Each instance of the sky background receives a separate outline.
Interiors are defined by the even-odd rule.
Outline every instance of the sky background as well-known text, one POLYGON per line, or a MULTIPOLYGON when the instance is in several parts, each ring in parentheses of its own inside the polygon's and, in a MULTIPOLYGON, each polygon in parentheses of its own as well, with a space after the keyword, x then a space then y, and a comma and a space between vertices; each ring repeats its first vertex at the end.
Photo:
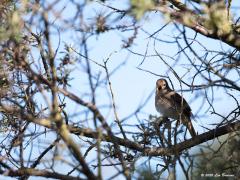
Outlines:
MULTIPOLYGON (((118 116, 122 119, 133 113, 149 96, 151 97, 147 104, 146 103, 139 118, 148 119, 149 115, 160 115, 155 109, 154 101, 155 83, 159 77, 153 74, 140 70, 139 68, 147 70, 158 75, 169 76, 173 83, 175 90, 181 90, 180 85, 176 78, 168 68, 158 57, 154 56, 145 58, 144 62, 140 65, 143 60, 143 56, 134 55, 129 51, 121 48, 122 44, 122 39, 126 40, 133 32, 125 32, 111 31, 92 37, 88 40, 89 58, 103 65, 103 60, 110 59, 107 65, 110 71, 114 69, 120 64, 123 64, 114 75, 110 77, 114 93, 118 116)), ((177 53, 179 49, 175 44, 155 42, 145 31, 151 34, 160 29, 167 21, 158 13, 148 13, 138 24, 143 30, 138 31, 137 37, 134 42, 130 50, 134 52, 144 54, 148 48, 147 55, 154 55, 154 45, 159 54, 167 55, 178 59, 177 53)), ((219 122, 219 118, 211 114, 209 107, 206 102, 193 123, 195 128, 199 134, 205 131, 201 126, 212 127, 210 124, 219 122)), ((81 72, 81 67, 73 64, 71 68, 75 70, 72 75, 71 87, 71 91, 80 94, 89 90, 86 78, 87 76, 81 72)), ((223 115, 229 113, 234 105, 234 101, 222 90, 216 88, 214 92, 216 96, 214 102, 214 106, 217 112, 221 112, 223 115)), ((64 50, 64 44, 67 43, 77 49, 79 48, 78 41, 80 34, 72 29, 63 33, 60 40, 60 49, 64 50)), ((184 97, 190 105, 194 115, 202 105, 203 99, 195 97, 203 92, 194 92, 182 92, 184 97)), ((93 3, 85 9, 85 20, 90 22, 95 15, 99 13, 107 14, 109 11, 98 3, 93 3)), ((190 83, 193 76, 192 71, 188 72, 189 68, 186 64, 188 63, 184 56, 180 56, 180 62, 173 68, 180 75, 186 74, 183 78, 190 83)), ((208 39, 199 35, 198 40, 211 50, 216 50, 223 49, 223 51, 229 51, 230 47, 218 41, 208 39)), ((177 36, 179 32, 175 29, 174 25, 169 25, 156 35, 157 38, 173 41, 175 36, 177 36)), ((65 5, 65 9, 62 12, 65 18, 71 18, 75 12, 73 6, 67 1, 63 1, 58 4, 56 10, 61 10, 65 5)), ((109 102, 109 97, 106 96, 105 91, 108 86, 101 88, 103 89, 96 92, 97 104, 99 107, 109 102)), ((118 0, 108 4, 121 9, 125 9, 128 5, 127 1, 123 0, 120 4, 118 0)), ((66 108, 70 112, 75 113, 79 111, 79 106, 69 101, 66 108)), ((104 76, 104 69, 91 62, 92 71, 97 72, 101 71, 104 76)), ((108 177, 114 173, 114 168, 104 168, 104 177, 108 177)), ((132 118, 125 123, 134 125, 138 123, 135 118, 132 118)), ((62 29, 62 32, 68 27, 60 22, 56 21, 62 29)), ((57 36, 53 36, 55 49, 58 45, 57 36)), ((203 49, 196 45, 197 50, 199 54, 204 53, 203 49)), ((108 119, 110 124, 114 118, 111 111, 108 119)), ((189 37, 194 37, 193 31, 187 29, 189 37)), ((174 64, 174 61, 166 57, 170 65, 174 64)), ((183 176, 182 171, 177 171, 179 177, 183 176)), ((128 19, 123 19, 122 24, 128 23, 128 19)), ((59 164, 59 170, 67 170, 59 164)), ((103 113, 107 114, 110 112, 102 110, 103 113)), ((232 78, 235 79, 235 74, 231 74, 232 78)), ((29 179, 43 179, 34 177, 29 179)), ((188 88, 183 85, 183 90, 188 88)), ((191 151, 196 152, 195 147, 191 151)), ((54 137, 54 135, 50 135, 49 138, 54 137)), ((128 126, 127 130, 132 131, 128 126)), ((143 162, 141 159, 138 163, 143 162)))
MULTIPOLYGON (((159 75, 169 76, 174 84, 175 90, 180 90, 180 85, 174 75, 158 57, 147 57, 141 65, 139 64, 143 61, 143 57, 133 54, 126 50, 121 49, 123 37, 127 38, 130 33, 112 32, 108 32, 89 39, 88 44, 90 51, 90 59, 102 64, 104 59, 105 60, 110 57, 108 65, 110 71, 112 70, 120 64, 125 63, 110 79, 112 83, 112 87, 114 92, 118 115, 120 119, 124 118, 136 110, 139 105, 151 94, 155 91, 155 82, 159 77, 149 73, 137 69, 140 68, 150 71, 159 75)), ((153 55, 154 53, 153 45, 156 43, 156 48, 158 53, 171 56, 178 57, 176 54, 179 50, 175 44, 169 44, 156 42, 152 39, 145 32, 140 30, 135 41, 130 50, 137 53, 144 54, 148 47, 148 55, 153 55)), ((139 26, 150 34, 155 32, 161 28, 167 22, 157 13, 148 13, 138 24, 139 26)), ((201 117, 196 117, 196 121, 193 121, 193 124, 199 134, 205 131, 201 126, 209 127, 211 128, 210 124, 218 123, 220 119, 210 113, 209 108, 206 102, 198 115, 201 117)), ((224 91, 216 88, 214 92, 215 94, 214 106, 216 111, 222 113, 223 115, 229 113, 234 103, 232 99, 226 95, 224 91)), ((190 105, 194 115, 202 105, 202 101, 207 101, 200 98, 196 98, 197 95, 204 92, 183 92, 183 95, 190 105)), ((228 46, 215 40, 208 39, 199 35, 197 39, 210 50, 223 49, 226 51, 230 50, 228 46)), ((174 41, 174 36, 178 36, 178 33, 173 25, 169 25, 160 32, 156 37, 166 40, 174 41)), ((154 93, 143 109, 141 118, 147 119, 149 115, 159 115, 154 106, 154 93)), ((187 73, 189 67, 184 65, 188 63, 183 55, 180 58, 180 63, 173 68, 181 75, 183 75, 187 73)), ((107 10, 96 3, 91 6, 87 11, 88 17, 95 16, 97 12, 107 12, 107 10)), ((97 91, 97 103, 99 106, 106 103, 106 97, 101 95, 101 91, 97 91)), ((120 9, 125 8, 124 3, 119 4, 113 3, 112 5, 120 9)), ((97 71, 101 70, 104 74, 104 70, 99 67, 92 64, 92 70, 97 71)), ((184 78, 189 82, 191 82, 192 75, 190 71, 184 78)), ((109 170, 109 168, 105 168, 104 175, 106 177, 114 172, 109 170)), ((132 118, 126 123, 131 124, 137 124, 136 119, 132 118)), ((72 84, 79 84, 80 78, 75 77, 72 84)), ((204 50, 195 45, 198 53, 205 53, 204 50)), ((187 29, 189 37, 194 37, 193 31, 187 29)), ((80 89, 74 85, 72 90, 77 92, 80 89)), ((177 171, 179 177, 183 176, 182 171, 177 171)), ((168 64, 175 64, 171 59, 168 64)), ((190 151, 196 152, 195 147, 190 151)), ((183 90, 188 87, 183 86, 183 90)), ((131 131, 131 127, 126 129, 131 131)), ((196 84, 202 82, 196 81, 196 84)), ((236 74, 232 74, 233 78, 236 74)), ((143 159, 138 162, 143 162, 143 159)))

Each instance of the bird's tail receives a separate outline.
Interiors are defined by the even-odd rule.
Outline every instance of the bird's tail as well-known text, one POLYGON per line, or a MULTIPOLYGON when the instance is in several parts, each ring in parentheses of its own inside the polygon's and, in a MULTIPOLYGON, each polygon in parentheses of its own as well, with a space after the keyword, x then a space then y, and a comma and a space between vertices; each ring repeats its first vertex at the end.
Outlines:
POLYGON ((192 124, 191 120, 190 119, 187 123, 187 128, 189 131, 192 137, 195 137, 197 135, 195 130, 192 124))

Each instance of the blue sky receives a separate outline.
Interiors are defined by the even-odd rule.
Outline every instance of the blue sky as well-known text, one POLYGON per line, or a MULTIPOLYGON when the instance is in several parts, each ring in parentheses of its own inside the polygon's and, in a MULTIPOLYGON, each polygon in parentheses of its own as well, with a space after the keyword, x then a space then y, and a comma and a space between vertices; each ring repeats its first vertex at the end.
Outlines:
MULTIPOLYGON (((119 32, 111 32, 109 33, 105 33, 97 37, 93 37, 89 40, 90 58, 99 63, 101 63, 105 60, 110 57, 108 65, 110 71, 125 60, 127 62, 110 78, 111 80, 117 107, 117 112, 120 118, 123 118, 132 113, 155 89, 155 81, 159 78, 156 76, 142 71, 137 68, 142 61, 143 57, 132 54, 128 51, 120 49, 122 44, 121 38, 125 35, 119 32)), ((175 90, 180 90, 180 86, 179 83, 175 77, 158 57, 148 57, 140 67, 147 70, 160 75, 169 76, 173 82, 175 90)), ((131 49, 132 51, 143 54, 145 53, 147 46, 149 46, 148 55, 154 54, 153 45, 155 40, 147 38, 150 37, 142 31, 139 31, 137 37, 131 49)), ((223 114, 230 112, 233 101, 223 90, 216 88, 214 92, 216 96, 214 103, 215 109, 223 114), (226 107, 221 105, 226 104, 226 107)), ((139 23, 140 26, 151 34, 163 26, 166 22, 157 14, 152 13, 147 15, 139 23)), ((205 130, 200 126, 202 125, 206 127, 213 127, 208 125, 219 121, 218 117, 211 115, 210 111, 206 111, 209 107, 206 102, 203 109, 198 114, 204 117, 195 118, 197 121, 193 123, 199 134, 205 130)), ((193 75, 192 72, 187 73, 189 67, 185 66, 184 64, 188 63, 184 56, 180 56, 180 63, 173 68, 181 75, 187 74, 183 77, 190 83, 193 75)), ((195 99, 196 93, 194 90, 193 92, 183 92, 183 95, 190 104, 194 114, 202 105, 202 99, 195 99)), ((199 35, 198 40, 211 50, 219 49, 223 48, 228 51, 228 46, 215 40, 210 40, 199 35)), ((176 45, 160 43, 156 42, 156 47, 159 53, 172 56, 178 52, 176 45)), ((154 106, 154 94, 143 109, 143 113, 140 117, 147 120, 149 114, 158 115, 154 106)), ((173 40, 173 36, 178 34, 173 25, 169 25, 157 36, 163 39, 169 39, 173 40)), ((106 96, 102 96, 101 91, 97 91, 97 105, 106 104, 106 96)), ((104 74, 104 70, 92 63, 93 71, 102 71, 104 74)), ((133 118, 128 121, 128 124, 137 124, 138 122, 133 118)), ((188 30, 189 37, 194 37, 194 33, 190 30, 188 30)), ((204 53, 203 49, 200 49, 196 44, 197 51, 200 53, 204 53)), ((105 176, 113 171, 107 170, 103 172, 105 176)), ((75 84, 79 81, 80 77, 75 79, 73 84, 75 84)), ((109 123, 113 119, 113 115, 108 118, 109 123)), ((73 89, 77 90, 79 88, 73 85, 73 89)), ((171 59, 168 63, 174 64, 171 59)), ((94 12, 98 8, 93 8, 94 12)), ((178 174, 182 175, 180 170, 178 174)), ((87 12, 91 14, 91 10, 87 12)), ((184 85, 183 88, 187 88, 184 85)), ((201 83, 197 81, 196 83, 201 83)))
MULTIPOLYGON (((159 77, 149 73, 139 70, 138 67, 160 75, 169 76, 173 82, 175 90, 180 90, 180 85, 175 76, 159 58, 155 56, 146 58, 141 66, 139 66, 143 59, 143 57, 133 54, 126 50, 121 49, 122 43, 122 38, 127 39, 133 32, 108 32, 98 36, 90 38, 88 42, 89 52, 89 58, 97 62, 103 64, 103 60, 110 58, 108 64, 109 72, 119 65, 125 62, 114 75, 110 77, 115 97, 117 108, 117 112, 120 119, 124 118, 136 110, 136 109, 155 89, 155 82, 159 77)), ((154 42, 158 53, 171 56, 175 55, 178 52, 177 45, 155 42, 144 32, 140 30, 134 43, 130 49, 135 52, 144 54, 148 47, 148 55, 154 54, 154 42)), ((152 13, 146 15, 138 24, 142 28, 151 34, 163 26, 167 22, 157 13, 152 13)), ((72 87, 70 89, 81 96, 84 92, 89 91, 86 79, 88 77, 81 72, 81 66, 71 67, 75 70, 72 76, 73 80, 71 82, 72 87)), ((216 88, 214 92, 216 96, 214 103, 216 110, 224 115, 228 113, 232 108, 234 101, 222 90, 216 88)), ((212 115, 207 111, 208 107, 205 102, 204 108, 198 113, 205 116, 197 118, 193 123, 199 134, 205 130, 199 126, 203 125, 209 127, 213 127, 208 125, 219 121, 218 117, 212 115)), ((80 35, 80 32, 70 31, 65 33, 61 38, 60 47, 63 51, 64 43, 71 44, 74 48, 78 49, 77 39, 80 35)), ((186 81, 191 82, 192 74, 192 70, 188 73, 189 67, 185 65, 188 63, 184 56, 180 56, 180 62, 173 68, 181 75, 187 74, 183 77, 186 81)), ((195 99, 197 92, 183 92, 183 95, 190 104, 192 109, 194 115, 202 105, 203 100, 199 98, 195 99)), ((102 8, 97 2, 89 6, 85 11, 86 21, 91 21, 97 12, 107 13, 106 8, 102 8)), ((154 106, 154 93, 142 111, 140 118, 147 119, 149 115, 159 115, 154 106)), ((222 48, 228 50, 228 46, 217 41, 208 39, 199 35, 198 40, 206 46, 213 50, 222 48)), ((156 35, 159 39, 172 40, 178 34, 173 25, 169 25, 160 33, 156 35)), ((96 92, 97 104, 99 106, 109 103, 110 99, 105 93, 106 88, 109 89, 107 85, 100 90, 96 92)), ((58 4, 60 9, 66 4, 64 12, 65 18, 70 17, 74 14, 74 10, 66 0, 58 4)), ((67 107, 68 111, 73 113, 80 110, 75 104, 68 102, 67 107)), ((104 76, 105 70, 91 62, 92 72, 101 72, 104 76)), ((119 3, 115 1, 112 5, 121 9, 127 6, 126 0, 119 3)), ((138 123, 134 117, 126 122, 133 125, 138 123)), ((111 111, 107 122, 111 123, 115 119, 111 111)), ((108 176, 114 172, 108 168, 104 172, 104 176, 108 176)), ((205 52, 196 45, 195 47, 200 54, 205 52)), ((188 34, 193 37, 194 33, 188 29, 188 34)), ((174 64, 173 60, 167 58, 170 65, 174 64)), ((122 24, 127 23, 127 19, 123 19, 122 24)), ((102 110, 105 115, 110 112, 102 110)), ((232 78, 234 78, 235 74, 231 74, 232 78)), ((57 47, 57 43, 53 45, 57 47)), ((183 89, 187 88, 185 85, 183 89)), ((58 39, 54 37, 52 39, 58 39)), ((176 59, 178 56, 174 56, 176 59)))

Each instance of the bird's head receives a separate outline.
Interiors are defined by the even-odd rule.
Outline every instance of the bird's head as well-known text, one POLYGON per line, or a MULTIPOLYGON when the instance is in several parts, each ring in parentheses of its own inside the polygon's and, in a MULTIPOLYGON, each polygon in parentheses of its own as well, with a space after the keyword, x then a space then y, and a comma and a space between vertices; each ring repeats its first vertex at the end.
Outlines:
POLYGON ((156 83, 156 92, 164 92, 169 89, 169 87, 167 81, 164 79, 158 79, 156 83))

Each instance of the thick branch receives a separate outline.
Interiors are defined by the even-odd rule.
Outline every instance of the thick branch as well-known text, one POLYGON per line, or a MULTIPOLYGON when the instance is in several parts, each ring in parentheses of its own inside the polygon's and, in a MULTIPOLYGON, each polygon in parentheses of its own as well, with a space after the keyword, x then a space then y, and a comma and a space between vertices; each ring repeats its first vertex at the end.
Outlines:
MULTIPOLYGON (((172 146, 171 148, 164 148, 160 147, 156 148, 147 147, 133 141, 127 139, 123 139, 113 135, 113 134, 110 135, 102 134, 101 139, 102 141, 114 143, 143 153, 144 155, 153 156, 160 156, 178 154, 182 152, 182 151, 213 139, 220 136, 236 131, 240 130, 240 123, 238 120, 237 122, 231 123, 226 125, 209 131, 205 133, 199 135, 191 139, 182 142, 172 146)), ((84 128, 69 126, 68 125, 68 130, 73 134, 87 137, 95 139, 99 138, 98 134, 99 133, 94 131, 89 128, 88 129, 84 128)), ((40 119, 38 120, 33 121, 34 118, 30 116, 21 114, 21 117, 28 121, 35 123, 36 123, 47 128, 53 129, 57 128, 49 122, 50 123, 44 123, 42 124, 40 119)), ((11 111, 8 108, 8 112, 13 112, 13 108, 11 111)))
MULTIPOLYGON (((168 153, 169 151, 170 155, 182 152, 182 151, 200 144, 206 142, 215 138, 229 133, 232 132, 240 130, 240 122, 233 122, 235 123, 228 124, 224 126, 220 127, 216 129, 211 130, 207 132, 197 136, 193 138, 180 143, 175 145, 167 151, 168 153)), ((146 153, 153 156, 157 156, 162 153, 163 149, 162 151, 163 148, 155 148, 148 151, 150 152, 146 153)))
MULTIPOLYGON (((173 146, 170 148, 165 148, 157 147, 159 148, 144 147, 144 146, 132 141, 123 139, 115 136, 115 140, 116 140, 118 144, 131 149, 136 150, 143 153, 144 155, 153 156, 158 156, 169 155, 178 154, 182 152, 182 151, 200 144, 206 142, 215 138, 235 131, 240 130, 240 122, 236 122, 234 123, 228 124, 224 126, 209 131, 205 133, 199 135, 193 138, 177 144, 173 146)), ((74 133, 74 134, 83 136, 91 138, 97 138, 97 132, 95 132, 90 129, 84 129, 76 127, 69 127, 70 132, 74 133)), ((107 135, 103 134, 102 139, 102 141, 111 142, 111 138, 107 135)))
POLYGON ((54 172, 47 171, 45 170, 40 170, 29 168, 23 168, 25 169, 13 170, 9 170, 9 171, 4 173, 4 175, 12 177, 27 176, 25 175, 32 176, 37 176, 49 178, 52 178, 64 180, 81 180, 81 178, 77 177, 70 176, 61 174, 54 172))
POLYGON ((174 10, 163 7, 157 7, 153 9, 156 10, 157 10, 163 13, 163 14, 167 14, 170 15, 171 19, 193 30, 198 33, 210 38, 219 40, 226 43, 227 44, 240 50, 240 35, 237 33, 233 31, 231 31, 228 33, 217 33, 217 32, 210 29, 209 29, 203 25, 206 20, 202 17, 192 12, 190 11, 192 10, 187 9, 186 6, 180 6, 185 9, 183 10, 174 10))
POLYGON ((88 108, 102 124, 102 125, 107 132, 110 138, 112 143, 113 143, 114 147, 115 148, 118 155, 119 159, 122 164, 124 171, 124 173, 127 179, 130 179, 129 173, 127 169, 126 165, 124 161, 123 156, 120 150, 119 144, 117 142, 117 138, 112 131, 110 127, 107 123, 104 117, 99 110, 94 104, 87 102, 84 101, 80 98, 74 94, 63 89, 59 89, 60 92, 72 100, 79 104, 88 108))

